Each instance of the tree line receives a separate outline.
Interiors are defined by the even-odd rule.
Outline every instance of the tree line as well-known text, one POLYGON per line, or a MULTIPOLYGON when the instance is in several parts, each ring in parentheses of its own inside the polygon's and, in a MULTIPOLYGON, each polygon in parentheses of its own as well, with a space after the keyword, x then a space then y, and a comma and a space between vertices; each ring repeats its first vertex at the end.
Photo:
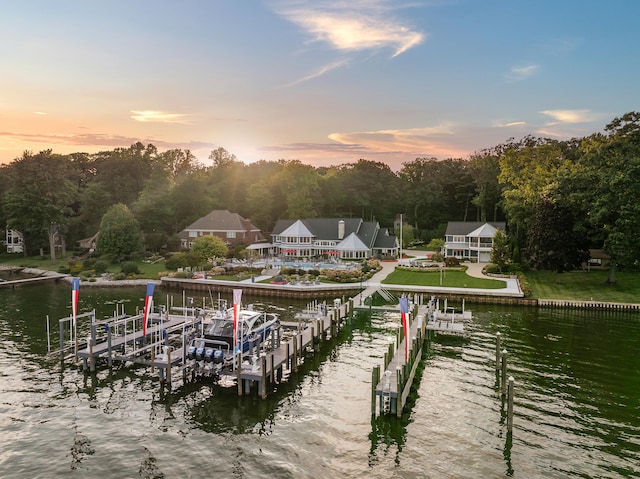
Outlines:
POLYGON ((640 230, 640 114, 633 111, 613 120, 601 133, 566 141, 529 136, 477 152, 466 158, 420 158, 404 163, 397 173, 384 163, 366 160, 329 167, 314 167, 295 160, 262 161, 246 164, 221 147, 211 152, 206 165, 195 158, 189 150, 177 149, 159 152, 155 146, 139 144, 97 153, 56 154, 51 150, 29 152, 0 167, 0 214, 7 227, 23 232, 27 255, 48 248, 55 235, 61 235, 69 246, 97 232, 107 210, 116 205, 129 211, 140 228, 142 244, 149 252, 180 248, 175 234, 213 209, 227 209, 248 218, 267 235, 278 219, 314 217, 361 217, 391 228, 399 212, 408 224, 404 238, 425 241, 443 237, 447 221, 506 221, 510 242, 510 260, 541 269, 565 270, 577 267, 585 258, 589 248, 603 248, 611 257, 615 268, 638 269, 640 246, 637 240, 640 230))

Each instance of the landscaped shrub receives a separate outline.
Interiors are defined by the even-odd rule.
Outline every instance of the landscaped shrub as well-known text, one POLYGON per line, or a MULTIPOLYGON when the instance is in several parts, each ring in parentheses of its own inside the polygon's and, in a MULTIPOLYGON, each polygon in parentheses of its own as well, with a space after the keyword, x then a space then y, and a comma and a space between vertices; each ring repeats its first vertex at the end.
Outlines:
POLYGON ((127 276, 131 275, 140 274, 140 272, 138 266, 135 262, 129 261, 123 263, 121 267, 121 271, 127 276))
POLYGON ((97 274, 102 274, 108 271, 108 264, 106 261, 102 260, 97 260, 93 266, 93 268, 97 274))
POLYGON ((457 257, 451 256, 453 257, 447 257, 445 260, 445 265, 448 267, 452 267, 459 266, 460 262, 457 257))
POLYGON ((165 266, 170 270, 175 271, 179 268, 194 267, 200 265, 200 260, 197 256, 190 252, 175 253, 165 260, 165 266))
POLYGON ((58 272, 62 274, 70 274, 70 267, 65 265, 60 265, 58 269, 58 272))
POLYGON ((497 274, 501 273, 500 267, 498 265, 494 264, 489 264, 485 266, 484 265, 483 272, 487 274, 497 274))
POLYGON ((76 276, 82 271, 84 270, 84 267, 82 263, 78 262, 71 262, 70 260, 69 265, 69 274, 76 276))
POLYGON ((93 258, 85 258, 82 263, 84 268, 84 270, 90 270, 94 269, 94 264, 95 266, 96 260, 93 258))
POLYGON ((127 279, 127 275, 126 274, 122 272, 118 272, 113 275, 113 280, 118 281, 124 280, 127 279))

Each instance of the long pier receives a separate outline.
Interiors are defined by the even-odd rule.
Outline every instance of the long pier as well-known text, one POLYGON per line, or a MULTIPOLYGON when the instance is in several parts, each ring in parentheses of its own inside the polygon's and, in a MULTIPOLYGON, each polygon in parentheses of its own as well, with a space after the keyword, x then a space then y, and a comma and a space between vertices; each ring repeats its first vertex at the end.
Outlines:
MULTIPOLYGON (((115 312, 113 317, 100 321, 96 321, 95 312, 79 314, 74 325, 71 316, 58 320, 60 348, 53 354, 59 354, 62 364, 69 360, 81 361, 85 371, 94 372, 105 358, 109 368, 115 363, 130 363, 143 365, 156 370, 161 383, 171 387, 174 377, 181 374, 183 383, 203 372, 197 363, 187 358, 187 350, 193 339, 203 338, 203 316, 197 308, 183 308, 184 314, 169 314, 166 309, 150 314, 150 323, 145 333, 142 326, 143 314, 129 316, 121 312, 115 312), (86 332, 86 338, 80 339, 76 329, 86 332)), ((332 307, 323 304, 308 313, 307 319, 295 322, 283 322, 262 342, 254 342, 249 353, 249 360, 239 352, 235 359, 232 374, 225 374, 225 379, 234 379, 237 383, 238 395, 249 395, 254 389, 262 399, 266 398, 271 385, 281 382, 285 372, 297 372, 307 353, 317 352, 328 337, 336 337, 346 320, 350 318, 354 311, 352 298, 346 302, 336 299, 332 307)), ((50 325, 47 319, 48 337, 50 333, 50 325)))
POLYGON ((433 311, 431 306, 414 304, 409 314, 409 332, 406 338, 402 328, 399 327, 395 342, 389 344, 388 350, 384 355, 384 362, 382 366, 378 365, 373 368, 372 377, 372 385, 371 410, 372 416, 387 414, 394 414, 398 417, 401 417, 414 380, 417 368, 421 360, 424 343, 428 335, 427 326, 429 316, 433 311))

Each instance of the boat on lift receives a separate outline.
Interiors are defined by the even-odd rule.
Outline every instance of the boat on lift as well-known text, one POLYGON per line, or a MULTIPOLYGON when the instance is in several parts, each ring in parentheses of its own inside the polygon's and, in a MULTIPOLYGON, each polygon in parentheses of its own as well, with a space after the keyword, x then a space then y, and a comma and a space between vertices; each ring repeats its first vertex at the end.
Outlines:
POLYGON ((187 358, 191 361, 193 369, 208 376, 220 376, 227 369, 231 370, 237 353, 241 352, 243 356, 249 353, 255 347, 266 342, 274 330, 280 328, 280 319, 278 314, 254 310, 251 305, 245 309, 239 309, 236 328, 236 339, 234 343, 234 308, 227 308, 204 312, 203 327, 203 336, 192 340, 187 350, 187 358))

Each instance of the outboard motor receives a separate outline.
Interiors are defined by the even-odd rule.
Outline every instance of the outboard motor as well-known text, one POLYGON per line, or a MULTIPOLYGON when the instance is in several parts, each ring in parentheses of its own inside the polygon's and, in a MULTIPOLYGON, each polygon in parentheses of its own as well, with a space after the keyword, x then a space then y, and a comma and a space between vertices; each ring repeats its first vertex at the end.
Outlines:
POLYGON ((212 348, 206 348, 205 353, 205 362, 209 363, 213 361, 214 357, 215 350, 212 348))
POLYGON ((194 346, 189 346, 187 352, 187 358, 190 360, 195 360, 196 358, 196 347, 194 346))
POLYGON ((220 349, 218 349, 214 351, 213 360, 214 364, 222 364, 224 360, 224 351, 220 349))
POLYGON ((204 346, 199 346, 201 347, 197 347, 196 352, 196 360, 201 361, 204 359, 205 354, 205 350, 204 346))

